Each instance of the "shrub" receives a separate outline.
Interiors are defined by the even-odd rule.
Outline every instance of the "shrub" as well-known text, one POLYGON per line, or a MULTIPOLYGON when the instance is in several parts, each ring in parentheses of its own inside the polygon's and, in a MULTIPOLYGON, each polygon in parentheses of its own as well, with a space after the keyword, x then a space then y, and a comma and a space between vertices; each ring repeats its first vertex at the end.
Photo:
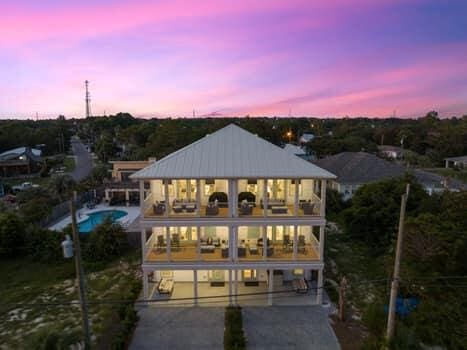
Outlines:
POLYGON ((224 345, 224 350, 239 350, 246 349, 246 341, 243 330, 242 313, 240 307, 232 307, 230 306, 226 308, 225 315, 224 345))
POLYGON ((24 225, 20 218, 16 214, 12 213, 2 213, 0 216, 0 257, 11 257, 15 255, 23 248, 24 242, 24 225))
POLYGON ((59 262, 63 261, 63 257, 61 244, 65 236, 61 233, 41 228, 37 226, 30 225, 26 230, 25 248, 29 255, 35 260, 46 263, 59 262))
POLYGON ((117 257, 121 256, 128 250, 129 246, 127 235, 121 225, 112 222, 110 218, 106 218, 103 223, 99 225, 90 233, 86 243, 85 254, 86 259, 92 262, 110 261, 117 257))

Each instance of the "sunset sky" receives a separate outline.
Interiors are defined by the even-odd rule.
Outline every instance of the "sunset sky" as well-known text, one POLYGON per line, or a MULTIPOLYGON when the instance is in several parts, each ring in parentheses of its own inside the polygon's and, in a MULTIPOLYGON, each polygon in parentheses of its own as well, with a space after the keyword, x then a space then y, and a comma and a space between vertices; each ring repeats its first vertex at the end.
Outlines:
POLYGON ((397 116, 418 116, 434 109, 444 116, 467 114, 467 0, 266 0, 260 1, 182 0, 160 1, 112 0, 1 0, 0 5, 0 118, 46 116, 84 116, 84 80, 90 80, 93 115, 129 112, 136 116, 191 116, 194 108, 197 116, 218 113, 224 115, 288 115, 290 111, 293 116, 356 116, 387 117, 395 112, 397 116))

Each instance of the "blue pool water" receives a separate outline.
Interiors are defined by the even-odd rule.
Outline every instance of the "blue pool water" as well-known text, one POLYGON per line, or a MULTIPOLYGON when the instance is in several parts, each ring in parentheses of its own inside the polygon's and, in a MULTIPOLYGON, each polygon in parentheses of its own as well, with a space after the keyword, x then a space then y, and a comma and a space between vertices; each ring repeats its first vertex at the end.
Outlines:
POLYGON ((94 227, 102 223, 106 217, 111 217, 113 223, 119 219, 127 215, 127 212, 120 210, 103 210, 87 214, 88 218, 78 224, 79 232, 82 233, 88 233, 92 231, 94 227))

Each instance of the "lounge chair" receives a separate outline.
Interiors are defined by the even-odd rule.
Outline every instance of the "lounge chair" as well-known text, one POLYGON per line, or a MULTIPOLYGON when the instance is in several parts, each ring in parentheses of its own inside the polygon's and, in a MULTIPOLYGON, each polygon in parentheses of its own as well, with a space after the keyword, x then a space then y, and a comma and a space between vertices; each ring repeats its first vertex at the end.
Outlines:
POLYGON ((298 252, 305 254, 306 254, 306 247, 305 236, 303 235, 299 235, 298 238, 298 252))
POLYGON ((180 238, 179 234, 174 234, 172 235, 171 244, 171 250, 178 251, 180 250, 180 238))
POLYGON ((283 251, 290 251, 290 249, 293 249, 293 244, 290 238, 290 236, 289 234, 285 234, 283 238, 283 251))
POLYGON ((208 203, 208 205, 206 207, 206 216, 215 216, 219 214, 219 206, 214 203, 208 203))

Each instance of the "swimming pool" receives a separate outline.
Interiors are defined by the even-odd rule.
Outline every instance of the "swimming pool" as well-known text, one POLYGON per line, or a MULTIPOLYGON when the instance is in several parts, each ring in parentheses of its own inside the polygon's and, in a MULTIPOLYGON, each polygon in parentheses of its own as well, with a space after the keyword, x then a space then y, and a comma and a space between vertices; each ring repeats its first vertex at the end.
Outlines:
POLYGON ((94 227, 102 223, 106 217, 111 217, 113 223, 119 219, 127 215, 127 212, 120 210, 103 210, 85 214, 89 217, 78 224, 79 232, 82 233, 88 233, 92 231, 94 227))

